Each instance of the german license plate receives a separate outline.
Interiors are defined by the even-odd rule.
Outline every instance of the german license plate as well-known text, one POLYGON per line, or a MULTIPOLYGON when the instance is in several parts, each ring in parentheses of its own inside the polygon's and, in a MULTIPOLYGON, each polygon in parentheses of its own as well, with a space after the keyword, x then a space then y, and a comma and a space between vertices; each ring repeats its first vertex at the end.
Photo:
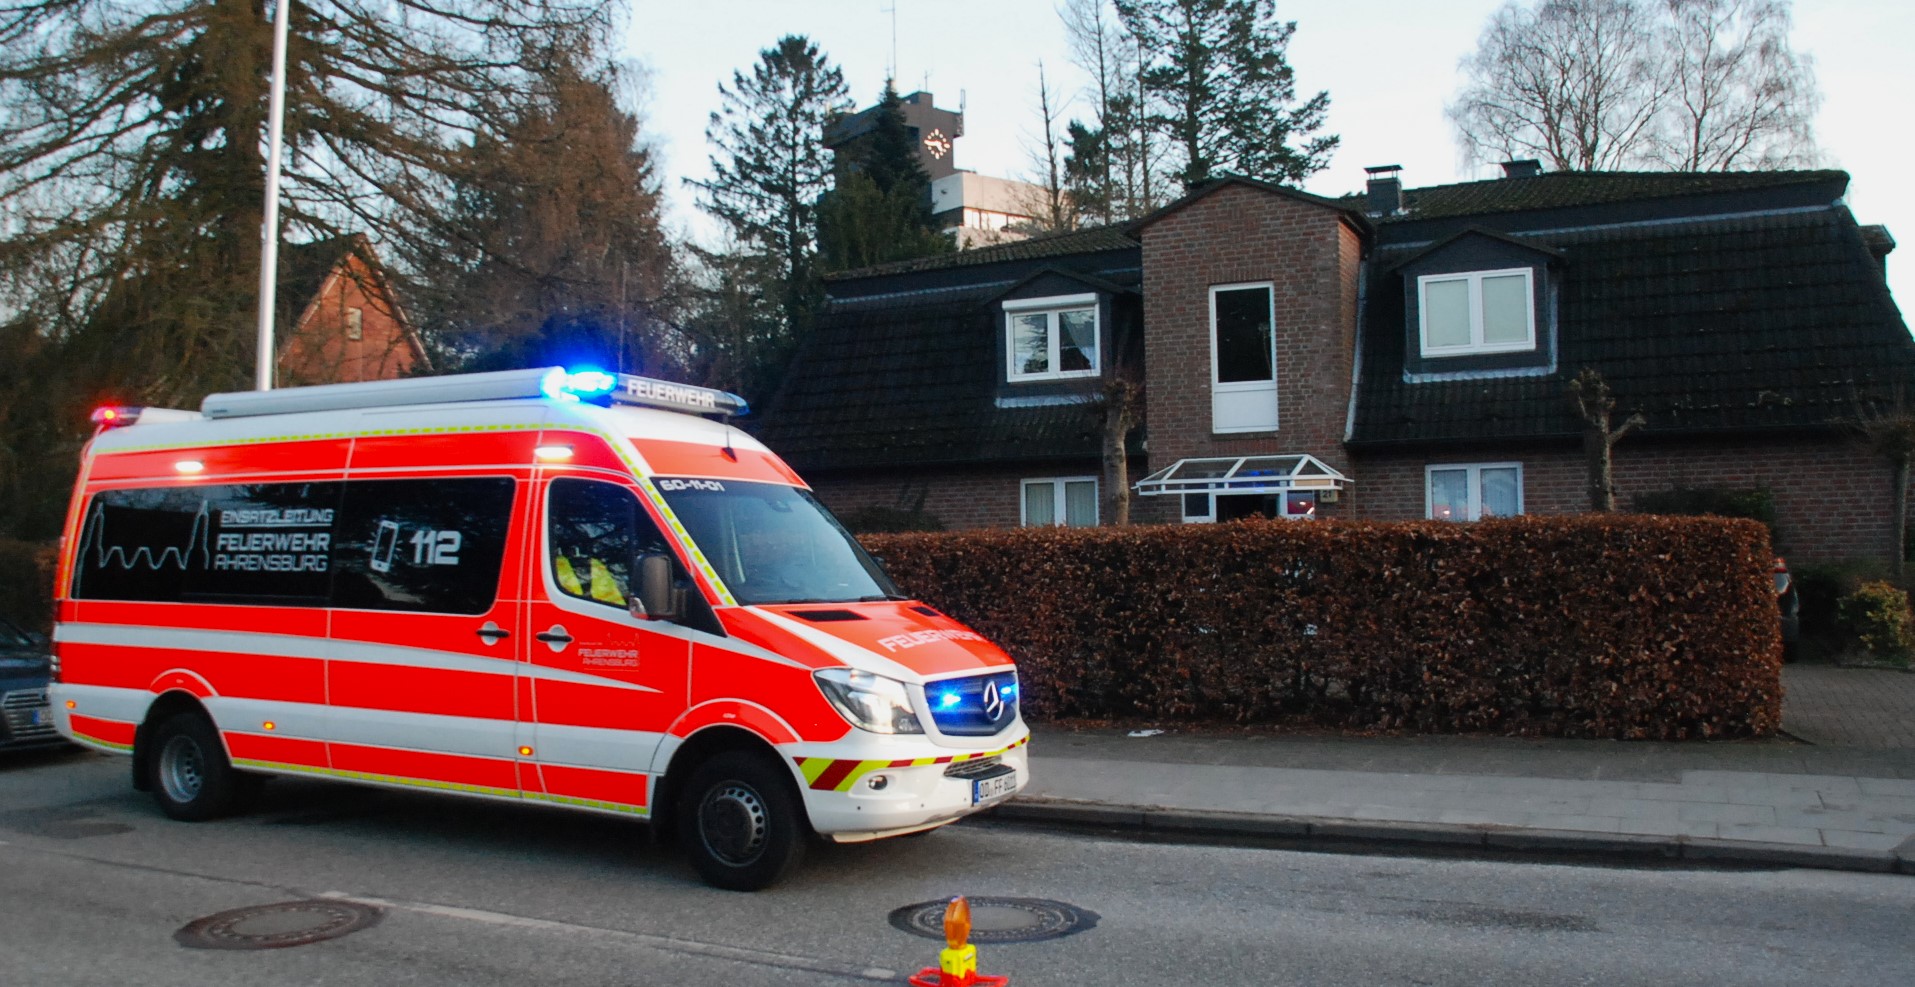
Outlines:
POLYGON ((973 806, 980 806, 1001 799, 1014 793, 1017 787, 1017 772, 1013 769, 1002 774, 983 778, 975 779, 973 783, 973 806))

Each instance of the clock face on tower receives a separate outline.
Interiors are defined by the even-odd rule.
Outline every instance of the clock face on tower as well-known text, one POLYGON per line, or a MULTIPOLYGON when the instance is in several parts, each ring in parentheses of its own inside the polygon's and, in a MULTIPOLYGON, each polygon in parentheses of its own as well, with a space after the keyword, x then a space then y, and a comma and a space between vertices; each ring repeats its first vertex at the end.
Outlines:
POLYGON ((936 159, 941 159, 952 150, 952 140, 943 135, 942 130, 934 130, 923 139, 923 143, 927 151, 936 159))

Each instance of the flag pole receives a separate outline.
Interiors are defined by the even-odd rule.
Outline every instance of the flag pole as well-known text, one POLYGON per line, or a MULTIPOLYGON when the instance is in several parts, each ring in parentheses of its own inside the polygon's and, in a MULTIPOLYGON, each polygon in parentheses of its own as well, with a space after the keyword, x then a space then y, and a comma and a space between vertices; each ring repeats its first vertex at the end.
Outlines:
POLYGON ((271 81, 269 142, 262 230, 262 247, 257 327, 256 390, 272 390, 276 358, 274 325, 277 273, 279 192, 282 153, 287 41, 291 0, 277 0, 271 81))

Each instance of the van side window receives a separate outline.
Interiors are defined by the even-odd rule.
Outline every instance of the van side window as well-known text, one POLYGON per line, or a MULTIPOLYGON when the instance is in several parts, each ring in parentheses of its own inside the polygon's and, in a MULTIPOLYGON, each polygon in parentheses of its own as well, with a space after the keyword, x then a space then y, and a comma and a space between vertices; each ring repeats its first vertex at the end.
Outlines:
POLYGON ((330 561, 342 483, 326 482, 291 484, 226 484, 102 491, 95 495, 85 515, 74 571, 73 598, 84 599, 325 607, 332 573, 330 561))
POLYGON ((475 614, 487 612, 495 602, 516 484, 510 477, 355 480, 347 485, 334 551, 336 574, 332 597, 334 606, 345 608, 475 614))
POLYGON ((633 590, 631 583, 632 560, 638 552, 669 552, 665 538, 629 489, 612 483, 560 477, 549 484, 547 520, 549 564, 555 581, 565 595, 624 609, 633 590))

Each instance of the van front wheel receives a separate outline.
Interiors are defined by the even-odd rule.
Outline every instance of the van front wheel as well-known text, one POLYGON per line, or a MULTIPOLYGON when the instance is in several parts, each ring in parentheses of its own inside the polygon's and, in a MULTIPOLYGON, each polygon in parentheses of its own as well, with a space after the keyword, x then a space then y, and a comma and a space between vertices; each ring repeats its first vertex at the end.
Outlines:
POLYGON ((697 767, 685 787, 676 812, 680 840, 702 878, 711 885, 728 890, 755 891, 771 886, 788 874, 802 859, 807 834, 801 804, 790 780, 763 757, 737 751, 719 754, 697 767))
POLYGON ((176 820, 199 821, 216 818, 233 810, 241 787, 237 776, 211 723, 199 713, 183 712, 174 715, 161 722, 152 734, 153 753, 148 760, 150 768, 149 786, 164 814, 176 820))

